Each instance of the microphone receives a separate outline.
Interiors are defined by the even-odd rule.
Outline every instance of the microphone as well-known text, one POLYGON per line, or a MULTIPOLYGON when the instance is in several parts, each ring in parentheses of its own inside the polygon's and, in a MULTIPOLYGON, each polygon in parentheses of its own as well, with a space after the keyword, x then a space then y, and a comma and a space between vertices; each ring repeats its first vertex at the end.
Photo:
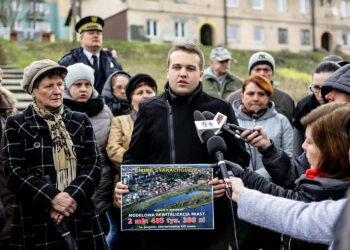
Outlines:
MULTIPOLYGON (((238 130, 241 132, 248 130, 250 131, 250 135, 251 134, 256 131, 254 131, 251 129, 244 128, 232 123, 225 123, 222 128, 226 131, 228 132, 227 129, 238 130)), ((214 117, 218 117, 218 115, 220 115, 225 116, 219 112, 216 116, 212 113, 208 111, 204 111, 203 114, 206 119, 210 120, 217 119, 214 117)), ((259 135, 261 134, 257 131, 259 135)), ((241 136, 240 138, 242 138, 241 136)))
MULTIPOLYGON (((200 140, 203 144, 207 142, 207 141, 210 137, 214 136, 214 131, 212 130, 199 130, 196 126, 197 133, 200 140)), ((200 111, 196 110, 195 109, 193 116, 194 114, 194 121, 206 121, 206 119, 202 113, 200 111)))
MULTIPOLYGON (((245 139, 239 135, 233 130, 230 127, 227 123, 223 123, 221 123, 221 126, 216 130, 215 134, 217 135, 220 131, 221 130, 223 130, 228 133, 232 135, 236 138, 240 140, 241 140, 246 143, 247 142, 246 139, 245 139)), ((215 117, 219 117, 220 120, 223 118, 220 118, 222 116, 226 118, 224 119, 222 119, 226 122, 227 118, 227 117, 220 113, 219 112, 216 116, 212 113, 208 111, 204 111, 203 114, 204 115, 206 119, 211 120, 215 120, 219 119, 215 117)))
MULTIPOLYGON (((219 166, 222 178, 222 179, 229 178, 229 176, 224 158, 224 154, 227 150, 227 148, 225 142, 222 137, 218 136, 214 136, 210 138, 209 138, 207 142, 207 148, 210 155, 214 155, 218 162, 218 166, 219 166)), ((230 188, 226 182, 226 190, 228 193, 230 197, 232 197, 232 193, 230 188)))

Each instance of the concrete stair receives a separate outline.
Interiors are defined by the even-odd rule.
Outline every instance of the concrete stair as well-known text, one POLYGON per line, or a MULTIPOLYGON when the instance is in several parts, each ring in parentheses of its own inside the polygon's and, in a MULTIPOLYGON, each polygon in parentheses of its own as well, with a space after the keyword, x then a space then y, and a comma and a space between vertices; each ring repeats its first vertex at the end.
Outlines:
POLYGON ((32 97, 23 90, 20 84, 20 82, 22 79, 23 75, 23 71, 11 66, 1 65, 0 66, 3 71, 3 79, 2 83, 3 87, 12 92, 17 100, 17 103, 16 108, 20 111, 24 110, 32 101, 32 97))

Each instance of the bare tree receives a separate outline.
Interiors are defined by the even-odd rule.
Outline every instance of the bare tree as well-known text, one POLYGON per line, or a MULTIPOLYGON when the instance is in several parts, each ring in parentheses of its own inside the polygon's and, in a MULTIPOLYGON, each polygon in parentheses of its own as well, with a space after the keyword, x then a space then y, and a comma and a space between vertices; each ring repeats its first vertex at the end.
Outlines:
POLYGON ((33 0, 33 28, 35 32, 36 26, 36 0, 33 0))
MULTIPOLYGON (((18 13, 19 13, 18 9, 20 5, 23 5, 24 0, 16 0, 15 2, 16 4, 16 8, 12 9, 13 8, 9 8, 13 11, 11 11, 10 21, 9 19, 10 23, 11 30, 15 29, 14 28, 15 23, 17 18, 18 13)), ((14 2, 15 1, 10 1, 10 2, 14 2)))
MULTIPOLYGON (((76 0, 72 0, 72 13, 73 27, 75 27, 77 14, 77 4, 76 0)), ((74 29, 73 30, 73 43, 75 43, 77 39, 76 40, 76 35, 74 29)))
POLYGON ((0 0, 0 20, 3 27, 9 27, 12 29, 13 29, 19 12, 19 7, 23 4, 25 0, 16 0, 12 1, 4 0, 0 0))
POLYGON ((0 20, 3 27, 6 27, 7 25, 7 13, 8 8, 6 8, 6 3, 7 5, 8 1, 2 0, 0 0, 0 20))

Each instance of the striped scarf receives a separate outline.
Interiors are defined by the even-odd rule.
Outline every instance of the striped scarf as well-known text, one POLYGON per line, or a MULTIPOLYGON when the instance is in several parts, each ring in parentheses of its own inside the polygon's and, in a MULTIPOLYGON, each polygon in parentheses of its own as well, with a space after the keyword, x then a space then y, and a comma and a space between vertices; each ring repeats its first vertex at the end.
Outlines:
POLYGON ((52 112, 44 110, 39 108, 35 102, 33 102, 33 107, 36 113, 45 120, 49 128, 50 134, 52 141, 52 147, 55 170, 56 170, 56 178, 57 176, 56 186, 58 190, 63 191, 76 177, 76 173, 77 161, 75 152, 73 147, 73 143, 71 138, 67 130, 63 121, 62 116, 64 110, 62 105, 58 108, 57 112, 52 112))

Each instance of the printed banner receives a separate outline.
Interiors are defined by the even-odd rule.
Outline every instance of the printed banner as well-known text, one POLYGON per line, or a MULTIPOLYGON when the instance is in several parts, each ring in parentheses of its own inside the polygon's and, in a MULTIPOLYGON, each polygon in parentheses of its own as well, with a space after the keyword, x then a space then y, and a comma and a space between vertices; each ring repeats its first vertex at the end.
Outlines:
POLYGON ((207 229, 214 229, 213 196, 212 186, 208 185, 207 182, 213 179, 213 170, 210 165, 202 164, 194 164, 190 165, 121 165, 121 179, 123 184, 128 185, 130 192, 122 196, 121 212, 122 226, 122 231, 133 230, 184 230, 207 229))

